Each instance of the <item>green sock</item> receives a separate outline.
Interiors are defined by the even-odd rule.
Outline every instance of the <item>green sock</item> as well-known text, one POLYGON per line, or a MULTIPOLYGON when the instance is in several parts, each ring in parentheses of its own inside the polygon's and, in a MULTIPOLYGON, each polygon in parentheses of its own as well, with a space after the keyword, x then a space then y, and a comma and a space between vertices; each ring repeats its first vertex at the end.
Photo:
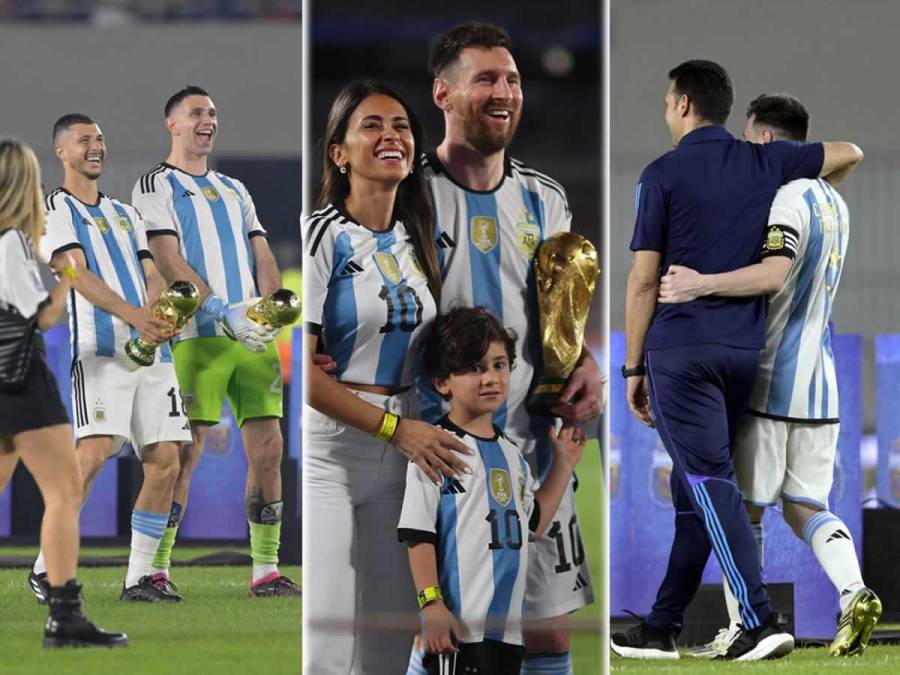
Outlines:
POLYGON ((250 532, 250 540, 251 556, 255 564, 273 565, 278 563, 278 553, 280 541, 281 522, 270 524, 253 523, 248 521, 250 532))
POLYGON ((171 553, 175 542, 178 526, 166 527, 164 533, 152 562, 152 568, 156 570, 168 570, 171 564, 171 553))

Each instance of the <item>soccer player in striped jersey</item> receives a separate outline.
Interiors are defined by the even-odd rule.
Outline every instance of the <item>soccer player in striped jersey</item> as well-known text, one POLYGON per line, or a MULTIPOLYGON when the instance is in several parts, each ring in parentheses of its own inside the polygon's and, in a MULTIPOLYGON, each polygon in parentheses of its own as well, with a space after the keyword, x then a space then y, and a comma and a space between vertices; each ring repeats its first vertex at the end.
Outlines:
MULTIPOLYGON (((766 331, 766 342, 748 409, 738 429, 734 458, 737 480, 744 497, 763 559, 762 517, 765 507, 782 500, 784 518, 796 535, 807 543, 838 592, 842 616, 829 652, 834 655, 862 654, 881 611, 881 602, 864 584, 849 527, 828 510, 839 433, 838 390, 830 341, 829 322, 849 239, 849 212, 844 201, 834 188, 856 165, 824 179, 799 179, 782 186, 773 200, 759 264, 718 275, 701 275, 687 268, 672 266, 661 281, 660 302, 683 302, 705 295, 742 296, 770 294, 766 331)), ((810 116, 798 99, 788 95, 762 95, 749 104, 744 139, 758 144, 779 140, 806 141, 810 116)), ((740 621, 736 602, 725 583, 731 626, 723 630, 713 648, 727 648, 740 621)))
MULTIPOLYGON (((153 574, 150 566, 159 546, 171 509, 175 479, 179 470, 179 443, 191 441, 188 423, 183 411, 170 348, 164 343, 170 336, 170 326, 152 317, 148 307, 165 287, 147 246, 143 220, 135 209, 101 193, 97 187, 106 157, 106 143, 98 124, 85 114, 69 114, 58 119, 53 130, 54 150, 64 169, 65 183, 46 197, 47 222, 41 248, 53 267, 60 270, 71 257, 76 272, 68 302, 72 360, 72 395, 77 455, 83 482, 83 499, 108 458, 118 452, 124 442, 130 440, 143 465, 144 481, 133 510, 131 550, 121 600, 126 601, 178 601, 182 599, 153 574), (139 336, 161 345, 157 361, 149 367, 137 367, 124 353, 125 342, 139 336)), ((46 598, 46 563, 41 552, 29 576, 29 584, 40 601, 46 598)))
MULTIPOLYGON (((570 229, 572 218, 563 188, 556 181, 510 157, 506 149, 513 137, 521 115, 523 99, 521 77, 512 54, 510 37, 502 29, 478 22, 454 27, 436 41, 430 57, 434 102, 444 115, 446 133, 441 144, 421 161, 436 205, 435 239, 444 277, 441 306, 444 311, 456 305, 483 306, 516 332, 519 363, 511 378, 509 400, 495 413, 495 423, 518 444, 540 482, 551 461, 545 433, 553 420, 527 412, 525 402, 536 368, 540 368, 539 324, 532 258, 540 242, 554 233, 570 229)), ((523 672, 569 673, 571 666, 567 614, 593 601, 590 573, 579 534, 573 490, 569 490, 546 536, 535 539, 526 603, 526 617, 542 622, 526 635, 527 654, 523 672)), ((583 422, 601 413, 602 386, 599 368, 586 348, 560 399, 565 402, 553 411, 568 423, 583 422)), ((437 420, 443 412, 440 398, 430 394, 427 381, 420 384, 423 419, 437 420)), ((417 673, 414 652, 410 672, 417 673)))
POLYGON ((283 445, 279 422, 282 412, 282 376, 273 334, 246 317, 247 303, 280 287, 280 274, 248 191, 241 182, 207 168, 218 129, 217 111, 206 90, 188 85, 169 98, 164 109, 166 127, 172 137, 169 158, 135 182, 132 201, 146 219, 149 245, 167 282, 185 278, 199 287, 202 307, 173 343, 175 365, 194 439, 184 453, 168 527, 153 567, 166 575, 180 518, 186 506, 191 476, 198 463, 208 429, 219 422, 226 395, 239 426, 249 466, 245 494, 253 568, 249 594, 254 597, 300 596, 299 587, 277 571, 283 503, 280 469, 283 445))
POLYGON ((408 465, 406 488, 398 534, 408 544, 411 569, 422 612, 422 639, 426 652, 423 665, 427 673, 519 673, 524 650, 521 624, 530 554, 527 540, 530 533, 539 538, 551 523, 583 451, 584 435, 574 426, 548 432, 548 444, 552 449, 551 463, 537 492, 529 466, 515 443, 494 424, 494 415, 506 402, 510 389, 516 338, 484 308, 456 308, 438 318, 424 349, 425 369, 436 391, 450 403, 450 412, 439 422, 476 452, 463 458, 469 470, 455 478, 445 477, 437 485, 415 464, 408 465))

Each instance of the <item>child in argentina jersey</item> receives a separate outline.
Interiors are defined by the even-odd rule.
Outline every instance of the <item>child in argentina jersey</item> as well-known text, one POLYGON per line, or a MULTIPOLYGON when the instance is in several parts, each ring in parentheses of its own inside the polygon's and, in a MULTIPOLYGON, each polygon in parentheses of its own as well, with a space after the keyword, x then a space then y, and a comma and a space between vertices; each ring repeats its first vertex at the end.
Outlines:
POLYGON ((793 421, 838 422, 838 390, 830 341, 829 322, 834 297, 838 286, 849 239, 849 214, 844 200, 826 180, 800 179, 779 188, 771 208, 761 257, 777 255, 795 259, 782 289, 770 299, 766 328, 766 344, 761 356, 759 372, 748 406, 750 412, 763 416, 793 421))
POLYGON ((583 449, 584 435, 572 427, 548 436, 554 459, 541 487, 536 491, 533 476, 519 448, 491 422, 494 414, 507 401, 516 346, 510 333, 484 308, 456 308, 438 318, 425 346, 424 364, 436 390, 452 407, 439 424, 462 439, 475 453, 463 456, 468 469, 457 478, 444 478, 440 484, 432 483, 415 463, 408 466, 405 495, 398 530, 399 537, 409 545, 410 564, 423 615, 424 666, 434 673, 438 654, 446 653, 460 643, 455 672, 466 672, 465 667, 479 668, 478 672, 517 672, 524 652, 521 625, 529 563, 528 532, 540 538, 556 512, 583 449))
MULTIPOLYGON (((266 236, 266 232, 259 220, 250 194, 240 181, 211 170, 202 175, 193 175, 164 162, 140 178, 133 187, 132 202, 145 218, 148 238, 163 234, 174 234, 178 237, 181 254, 193 269, 227 305, 257 297, 254 257, 248 240, 256 236, 266 236)), ((176 340, 225 335, 222 325, 202 312, 198 312, 185 326, 176 340)))
MULTIPOLYGON (((504 177, 494 190, 482 192, 467 189, 455 182, 433 152, 422 157, 422 166, 430 187, 436 213, 435 238, 443 279, 441 309, 445 311, 455 306, 484 306, 517 335, 518 366, 512 374, 509 401, 496 412, 494 422, 530 454, 531 447, 523 441, 537 439, 538 457, 529 460, 540 476, 550 464, 545 439, 549 419, 530 415, 525 405, 536 367, 540 367, 539 322, 532 259, 537 248, 544 239, 571 228, 571 217, 565 192, 557 182, 507 155, 504 177)), ((426 383, 419 387, 423 419, 437 419, 442 413, 441 401, 426 383)))
MULTIPOLYGON (((113 291, 133 306, 140 307, 147 303, 146 284, 140 260, 153 257, 148 249, 144 221, 136 209, 100 193, 96 205, 84 204, 61 186, 46 196, 47 224, 40 248, 46 263, 57 253, 74 248, 83 250, 88 269, 113 291)), ((105 356, 124 356, 124 346, 127 341, 138 336, 138 332, 120 318, 94 305, 73 290, 69 297, 69 316, 72 358, 74 363, 82 357, 105 356)), ((160 346, 158 354, 161 361, 172 362, 171 348, 165 343, 160 346)))
POLYGON ((306 223, 303 268, 306 297, 304 312, 307 331, 320 337, 319 349, 330 355, 337 365, 335 374, 339 382, 394 387, 407 387, 413 384, 413 369, 425 326, 436 316, 436 306, 423 269, 415 254, 411 240, 402 221, 397 220, 392 228, 383 232, 372 231, 357 223, 341 208, 330 205, 311 215, 306 223))

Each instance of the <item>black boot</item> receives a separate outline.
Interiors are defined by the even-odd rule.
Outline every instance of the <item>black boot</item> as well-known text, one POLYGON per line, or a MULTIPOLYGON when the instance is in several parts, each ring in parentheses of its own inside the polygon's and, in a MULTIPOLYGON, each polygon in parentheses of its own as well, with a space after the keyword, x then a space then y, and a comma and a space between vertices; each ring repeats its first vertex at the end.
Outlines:
POLYGON ((81 587, 74 579, 59 587, 50 586, 48 593, 49 617, 45 627, 44 648, 67 647, 124 647, 128 645, 127 636, 121 633, 109 633, 97 627, 86 618, 82 611, 81 587))

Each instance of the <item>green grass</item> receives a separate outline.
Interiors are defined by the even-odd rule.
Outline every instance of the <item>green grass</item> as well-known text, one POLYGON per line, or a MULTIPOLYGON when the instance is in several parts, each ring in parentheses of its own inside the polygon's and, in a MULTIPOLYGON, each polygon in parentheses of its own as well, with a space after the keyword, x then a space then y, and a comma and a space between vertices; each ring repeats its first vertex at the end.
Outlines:
MULTIPOLYGON (((602 508, 606 501, 598 441, 591 441, 586 447, 583 458, 577 469, 579 485, 576 494, 579 524, 589 563, 594 587, 595 602, 572 614, 575 625, 600 625, 602 613, 601 601, 605 593, 605 581, 602 575, 602 563, 605 552, 602 546, 602 508)), ((595 631, 573 632, 572 643, 572 653, 575 675, 597 675, 602 672, 601 665, 601 635, 595 631)))
MULTIPOLYGON (((129 649, 45 650, 41 647, 43 625, 47 615, 46 607, 37 604, 26 585, 24 569, 0 569, 0 633, 3 644, 0 672, 21 675, 81 675, 92 673, 191 675, 196 673, 300 675, 300 601, 285 599, 252 599, 247 596, 249 569, 242 567, 174 567, 172 576, 185 600, 177 605, 124 604, 118 600, 125 568, 81 568, 78 580, 84 584, 85 612, 97 625, 129 634, 129 649)), ((0 548, 0 555, 32 555, 36 550, 0 548)), ((188 559, 210 551, 181 547, 181 556, 188 559)), ((281 572, 299 581, 299 566, 284 566, 281 572)), ((118 549, 92 549, 93 553, 110 554, 118 549)))
POLYGON ((900 646, 871 646, 861 658, 831 658, 824 648, 812 648, 797 650, 787 657, 779 660, 744 663, 715 661, 682 656, 679 661, 643 661, 611 657, 611 672, 616 673, 721 673, 736 672, 757 674, 782 673, 786 675, 818 675, 824 672, 832 672, 880 675, 890 673, 900 673, 900 646))

